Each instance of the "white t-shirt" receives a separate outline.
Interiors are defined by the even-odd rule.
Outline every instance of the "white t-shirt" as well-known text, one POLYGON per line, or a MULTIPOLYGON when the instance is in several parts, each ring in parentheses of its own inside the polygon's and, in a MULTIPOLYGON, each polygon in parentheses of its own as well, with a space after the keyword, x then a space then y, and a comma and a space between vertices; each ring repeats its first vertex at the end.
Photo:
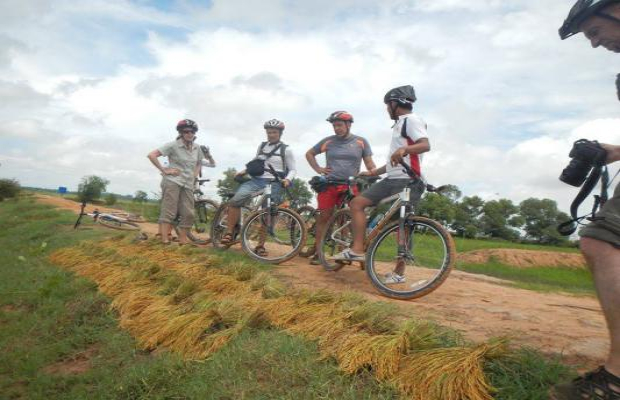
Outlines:
MULTIPOLYGON (((409 114, 401 115, 393 128, 390 150, 387 158, 386 169, 388 179, 406 179, 410 178, 401 165, 392 166, 390 162, 390 156, 399 148, 410 145, 423 138, 428 138, 427 133, 427 125, 420 117, 410 112, 409 114), (400 135, 405 118, 407 120, 406 133, 410 141, 400 135)), ((422 165, 422 154, 411 154, 403 157, 404 162, 411 166, 413 170, 423 177, 421 165, 422 165)))
MULTIPOLYGON (((261 159, 265 159, 265 173, 257 178, 268 179, 274 179, 273 175, 268 170, 267 164, 270 164, 276 172, 283 172, 285 169, 282 160, 281 153, 281 149, 278 149, 274 155, 266 159, 264 155, 259 155, 261 151, 261 145, 258 146, 257 154, 261 159)), ((285 179, 291 180, 295 178, 296 174, 296 165, 294 156, 289 146, 286 146, 285 151, 286 169, 289 170, 285 179)), ((267 143, 262 149, 262 153, 269 153, 277 147, 281 143, 279 142, 275 144, 267 143)))

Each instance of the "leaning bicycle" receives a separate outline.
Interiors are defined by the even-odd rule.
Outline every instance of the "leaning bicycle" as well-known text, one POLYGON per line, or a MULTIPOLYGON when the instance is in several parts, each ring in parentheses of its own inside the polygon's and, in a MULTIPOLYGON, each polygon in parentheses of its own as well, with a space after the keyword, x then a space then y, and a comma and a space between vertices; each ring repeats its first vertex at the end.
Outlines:
MULTIPOLYGON (((388 297, 400 299, 414 299, 427 295, 439 287, 446 279, 453 268, 456 256, 455 246, 452 237, 445 227, 432 219, 416 215, 414 211, 414 205, 410 199, 411 190, 407 186, 402 192, 383 200, 380 204, 391 203, 388 211, 380 217, 375 226, 369 229, 365 242, 366 255, 363 267, 375 289, 388 297)), ((351 216, 350 210, 344 209, 335 213, 328 223, 328 227, 319 247, 319 257, 325 269, 331 271, 338 270, 351 262, 333 260, 333 256, 351 245, 352 241, 351 216)), ((417 179, 417 175, 406 164, 401 163, 410 176, 417 179)), ((427 184, 427 191, 441 193, 441 189, 427 184)))

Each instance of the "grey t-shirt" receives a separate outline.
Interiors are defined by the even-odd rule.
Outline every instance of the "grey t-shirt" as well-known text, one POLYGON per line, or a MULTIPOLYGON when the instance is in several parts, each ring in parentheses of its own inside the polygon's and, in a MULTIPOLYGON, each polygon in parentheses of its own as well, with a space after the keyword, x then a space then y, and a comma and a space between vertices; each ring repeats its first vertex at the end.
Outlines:
POLYGON ((359 173, 361 162, 363 157, 371 156, 372 152, 369 144, 365 138, 351 134, 344 139, 336 135, 330 136, 323 139, 315 145, 312 149, 316 154, 326 152, 326 167, 331 168, 332 172, 328 176, 328 178, 339 179, 346 179, 351 176, 355 176, 359 173))
POLYGON ((191 150, 184 146, 182 139, 177 140, 165 144, 158 149, 162 155, 168 157, 169 168, 175 168, 181 171, 180 175, 175 176, 169 175, 164 175, 163 180, 173 182, 183 187, 194 189, 194 179, 195 181, 194 171, 198 163, 199 165, 204 157, 202 152, 197 144, 192 144, 191 150))

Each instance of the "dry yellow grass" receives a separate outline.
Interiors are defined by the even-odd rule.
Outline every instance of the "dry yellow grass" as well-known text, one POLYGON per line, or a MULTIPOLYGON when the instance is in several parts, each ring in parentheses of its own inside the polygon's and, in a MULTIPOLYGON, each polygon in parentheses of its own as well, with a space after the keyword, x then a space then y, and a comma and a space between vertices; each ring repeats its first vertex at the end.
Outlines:
POLYGON ((333 357, 345 373, 353 374, 362 369, 371 369, 378 380, 393 382, 407 398, 431 400, 491 399, 492 390, 483 373, 484 360, 503 352, 506 346, 500 342, 475 346, 441 348, 436 330, 432 325, 413 321, 398 325, 373 312, 373 305, 356 297, 325 292, 297 292, 285 289, 277 280, 243 263, 222 266, 219 257, 198 255, 185 249, 174 250, 151 243, 132 244, 118 239, 57 251, 50 257, 54 263, 95 281, 102 292, 113 298, 112 307, 118 311, 120 325, 131 333, 143 348, 152 350, 160 346, 179 353, 188 359, 204 359, 227 343, 246 327, 270 325, 317 342, 323 357, 333 357))

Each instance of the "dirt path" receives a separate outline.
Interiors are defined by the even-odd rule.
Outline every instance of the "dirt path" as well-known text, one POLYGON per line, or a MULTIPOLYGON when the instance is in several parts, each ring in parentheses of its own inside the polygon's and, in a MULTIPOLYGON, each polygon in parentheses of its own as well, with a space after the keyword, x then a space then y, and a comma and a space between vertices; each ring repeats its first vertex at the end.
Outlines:
MULTIPOLYGON (((517 343, 534 347, 549 353, 563 353, 566 362, 592 367, 601 363, 609 349, 609 340, 604 318, 597 300, 593 297, 583 297, 555 294, 547 294, 504 286, 499 279, 457 271, 453 272, 445 283, 436 291, 424 298, 408 302, 388 299, 375 292, 364 272, 356 267, 347 267, 337 272, 326 272, 319 266, 311 266, 304 258, 296 258, 277 267, 277 273, 296 287, 313 289, 324 288, 336 291, 352 290, 374 300, 389 301, 397 305, 407 314, 413 317, 430 318, 441 324, 461 331, 470 340, 482 340, 499 336, 509 336, 517 343)), ((37 195, 39 201, 79 213, 79 204, 59 197, 37 195)), ((157 233, 157 224, 144 223, 140 226, 148 234, 157 233)), ((98 207, 102 212, 106 207, 98 207)))

